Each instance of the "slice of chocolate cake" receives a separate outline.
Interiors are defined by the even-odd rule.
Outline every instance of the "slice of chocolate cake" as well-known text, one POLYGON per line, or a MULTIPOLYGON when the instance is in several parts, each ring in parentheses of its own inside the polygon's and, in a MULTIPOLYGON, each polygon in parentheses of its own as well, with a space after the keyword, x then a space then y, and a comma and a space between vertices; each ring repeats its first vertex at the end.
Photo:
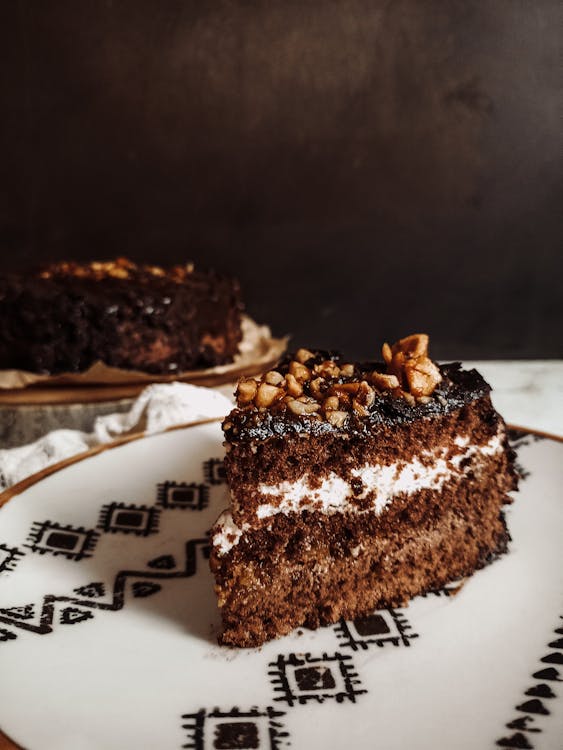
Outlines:
POLYGON ((114 261, 83 264, 65 262, 51 265, 31 274, 0 276, 0 369, 19 369, 39 373, 82 372, 98 360, 115 367, 152 373, 174 373, 232 362, 241 338, 241 301, 238 283, 233 279, 210 272, 195 271, 192 264, 165 269, 147 265, 139 266, 122 257, 114 261))
POLYGON ((238 405, 223 422, 227 453, 225 461, 232 506, 221 515, 212 533, 211 565, 224 626, 220 642, 237 646, 255 646, 302 625, 312 628, 370 613, 375 609, 405 604, 409 598, 441 587, 448 582, 473 573, 506 549, 508 537, 502 510, 517 482, 503 420, 492 407, 489 386, 475 370, 463 371, 458 363, 438 366, 427 356, 428 336, 416 334, 383 349, 384 363, 349 364, 335 354, 302 350, 257 381, 243 378, 237 388, 238 405))

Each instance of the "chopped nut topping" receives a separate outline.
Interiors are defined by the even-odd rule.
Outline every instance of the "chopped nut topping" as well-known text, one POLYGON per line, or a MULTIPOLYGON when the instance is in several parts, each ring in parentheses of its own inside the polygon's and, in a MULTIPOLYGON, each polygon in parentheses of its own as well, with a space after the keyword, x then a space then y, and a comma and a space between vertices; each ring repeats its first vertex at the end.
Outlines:
POLYGON ((313 399, 308 400, 304 396, 297 399, 293 399, 287 402, 288 408, 294 413, 301 416, 316 413, 320 409, 320 405, 313 399))
POLYGON ((435 364, 428 358, 419 357, 413 360, 407 360, 405 363, 405 374, 409 388, 411 394, 418 397, 430 395, 436 386, 442 379, 439 371, 435 364))
POLYGON ((355 401, 356 401, 364 407, 368 408, 374 403, 375 399, 375 392, 369 385, 366 381, 362 381, 359 385, 356 395, 355 401))
POLYGON ((256 395, 258 387, 256 380, 243 378, 238 383, 236 391, 236 396, 238 404, 241 405, 251 403, 256 395))
POLYGON ((65 261, 51 264, 39 274, 40 278, 48 279, 59 276, 73 276, 77 278, 85 278, 97 281, 102 280, 108 277, 118 279, 129 279, 133 273, 143 273, 158 277, 166 277, 176 283, 182 283, 189 274, 193 272, 193 263, 180 266, 175 266, 167 270, 159 266, 151 265, 138 265, 124 257, 119 257, 114 260, 106 261, 94 261, 82 264, 74 261, 65 261))
POLYGON ((416 401, 413 395, 407 392, 403 391, 401 391, 400 396, 405 399, 409 405, 414 406, 416 402, 416 401))
POLYGON ((301 348, 295 353, 295 359, 298 363, 303 364, 309 360, 314 357, 314 353, 307 349, 301 348))
POLYGON ((331 360, 327 360, 319 364, 314 365, 313 369, 314 373, 322 377, 327 378, 338 378, 340 375, 340 368, 331 360))
POLYGON ((429 337, 425 334, 414 334, 398 341, 390 348, 388 344, 384 345, 382 352, 387 365, 388 373, 395 376, 404 392, 408 392, 415 397, 430 396, 438 383, 442 380, 441 374, 436 366, 428 356, 429 337))
POLYGON ((318 377, 311 381, 310 386, 310 390, 312 395, 319 400, 323 398, 326 393, 328 388, 328 384, 325 379, 318 377))
POLYGON ((112 277, 117 278, 121 278, 121 279, 129 277, 129 273, 126 268, 115 267, 108 270, 108 274, 112 277))
POLYGON ((438 368, 428 357, 428 336, 424 334, 415 334, 400 340, 391 346, 385 343, 382 350, 387 372, 371 371, 362 372, 359 366, 349 363, 339 366, 338 359, 326 359, 319 363, 318 354, 306 349, 300 349, 288 364, 267 372, 257 381, 251 378, 244 378, 239 382, 236 393, 238 406, 244 409, 271 409, 276 413, 290 412, 301 417, 305 416, 311 419, 325 419, 333 426, 341 428, 352 414, 361 419, 368 417, 376 402, 377 393, 405 400, 410 405, 429 403, 433 392, 442 377, 438 368), (316 358, 317 362, 309 367, 304 364, 316 358))
POLYGON ((352 407, 352 398, 348 393, 344 393, 338 396, 339 400, 340 408, 350 410, 352 407))
POLYGON ((369 415, 369 410, 355 398, 352 401, 352 407, 355 412, 361 417, 365 417, 369 415))
POLYGON ((373 371, 370 376, 370 380, 375 387, 379 390, 383 391, 388 390, 393 390, 400 387, 398 378, 394 375, 389 375, 382 373, 380 373, 373 371))
POLYGON ((300 363, 295 361, 292 361, 289 366, 289 371, 298 381, 302 383, 311 380, 311 375, 309 369, 300 363))
POLYGON ((348 396, 351 394, 356 394, 360 386, 360 382, 353 382, 349 383, 336 384, 330 388, 330 394, 336 395, 340 397, 344 396, 348 396))
POLYGON ((284 381, 284 376, 277 371, 269 371, 264 375, 264 379, 266 383, 271 385, 278 386, 284 381))
POLYGON ((294 397, 300 397, 303 393, 303 387, 295 377, 295 376, 289 373, 285 376, 287 386, 287 390, 290 395, 294 397))
POLYGON ((326 415, 327 421, 333 426, 337 428, 343 427, 347 420, 349 416, 347 412, 338 410, 336 411, 328 411, 326 415))
POLYGON ((261 383, 258 387, 254 402, 258 408, 266 408, 272 405, 276 401, 284 396, 284 389, 265 383, 261 383))
POLYGON ((427 357, 428 352, 429 338, 427 334, 414 334, 400 340, 394 344, 391 348, 392 353, 402 352, 409 357, 427 357))
POLYGON ((328 396, 323 403, 324 410, 339 410, 339 398, 336 396, 328 396))

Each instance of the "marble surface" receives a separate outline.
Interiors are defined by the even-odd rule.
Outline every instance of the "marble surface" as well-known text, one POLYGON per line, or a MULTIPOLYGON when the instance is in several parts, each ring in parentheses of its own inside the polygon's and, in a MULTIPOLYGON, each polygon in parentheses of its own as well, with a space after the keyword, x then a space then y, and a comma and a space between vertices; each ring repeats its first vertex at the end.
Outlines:
POLYGON ((563 360, 536 360, 532 361, 466 361, 463 366, 467 368, 474 367, 480 371, 493 388, 492 399, 496 409, 501 413, 506 422, 514 425, 563 436, 563 360))

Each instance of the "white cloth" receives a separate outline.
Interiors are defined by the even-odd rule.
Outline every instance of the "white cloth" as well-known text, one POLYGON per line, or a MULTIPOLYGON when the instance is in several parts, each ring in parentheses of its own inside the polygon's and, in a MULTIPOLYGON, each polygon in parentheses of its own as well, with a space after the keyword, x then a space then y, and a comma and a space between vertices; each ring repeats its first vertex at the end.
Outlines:
POLYGON ((128 412, 97 417, 90 433, 66 429, 56 430, 30 444, 11 449, 0 450, 0 491, 6 489, 27 477, 72 456, 88 450, 97 445, 110 442, 122 436, 137 433, 154 434, 176 425, 187 424, 203 419, 224 417, 232 408, 232 402, 223 394, 215 390, 177 382, 167 384, 153 384, 144 389, 128 412))

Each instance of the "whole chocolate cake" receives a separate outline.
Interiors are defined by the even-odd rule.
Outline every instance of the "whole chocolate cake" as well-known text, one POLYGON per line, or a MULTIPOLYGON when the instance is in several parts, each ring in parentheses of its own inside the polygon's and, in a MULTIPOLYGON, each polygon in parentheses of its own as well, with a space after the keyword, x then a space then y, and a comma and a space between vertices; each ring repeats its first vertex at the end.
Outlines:
POLYGON ((490 387, 475 370, 463 371, 458 363, 438 366, 428 358, 428 337, 420 333, 383 348, 384 363, 348 363, 336 354, 301 350, 260 379, 241 379, 237 391, 238 404, 223 424, 227 451, 225 466, 231 493, 231 507, 221 515, 212 533, 211 564, 223 620, 222 643, 253 647, 302 625, 312 627, 369 614, 376 608, 400 606, 413 596, 440 588, 446 583, 471 574, 505 550, 509 537, 501 508, 511 500, 506 493, 517 485, 504 422, 490 403, 490 387))
POLYGON ((120 258, 114 261, 84 264, 66 262, 50 265, 31 274, 0 276, 0 369, 17 369, 49 374, 82 372, 97 361, 120 368, 158 374, 172 374, 196 368, 210 367, 232 362, 241 338, 241 303, 239 285, 234 279, 207 272, 196 271, 191 264, 165 269, 157 266, 137 265, 126 259, 120 258))

